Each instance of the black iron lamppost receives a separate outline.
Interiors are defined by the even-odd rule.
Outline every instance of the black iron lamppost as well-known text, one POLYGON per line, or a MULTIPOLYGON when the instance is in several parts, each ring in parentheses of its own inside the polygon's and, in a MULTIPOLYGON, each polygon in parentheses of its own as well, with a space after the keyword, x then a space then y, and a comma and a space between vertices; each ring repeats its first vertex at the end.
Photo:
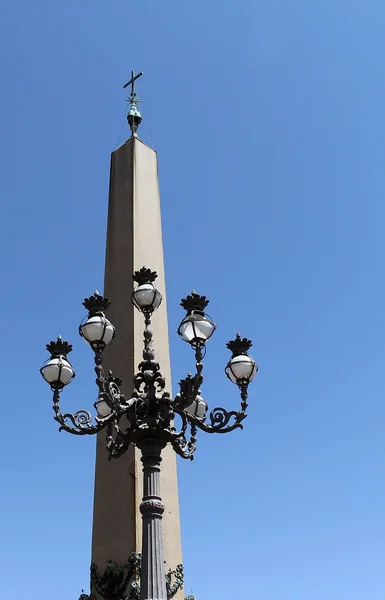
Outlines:
POLYGON ((104 347, 113 340, 115 329, 104 315, 110 301, 96 293, 82 302, 89 314, 79 327, 80 334, 90 345, 94 352, 96 378, 99 394, 94 406, 96 410, 94 418, 87 410, 80 410, 73 414, 62 414, 59 403, 61 390, 71 382, 75 374, 67 358, 73 347, 60 338, 47 344, 50 357, 39 370, 52 389, 55 419, 60 425, 59 429, 78 435, 94 434, 106 429, 106 445, 110 458, 119 458, 132 442, 141 450, 143 467, 143 499, 140 507, 143 523, 140 600, 167 600, 162 541, 162 516, 164 509, 160 493, 160 468, 162 450, 169 442, 178 456, 192 460, 196 445, 197 428, 209 433, 226 433, 242 426, 242 422, 246 417, 248 386, 258 370, 256 363, 248 354, 252 342, 238 335, 226 345, 233 354, 226 367, 226 375, 240 388, 241 406, 239 411, 227 411, 222 408, 214 408, 207 417, 208 406, 201 396, 203 361, 207 341, 215 331, 215 324, 204 311, 209 300, 193 292, 180 302, 187 313, 177 332, 195 351, 196 373, 181 380, 179 392, 173 400, 165 388, 165 380, 156 361, 152 344, 151 315, 160 305, 162 296, 153 284, 158 274, 144 267, 132 276, 136 283, 131 300, 145 318, 143 359, 134 378, 131 398, 127 399, 120 391, 121 381, 110 372, 107 376, 103 373, 102 360, 104 347), (180 417, 180 425, 176 425, 175 416, 180 417))

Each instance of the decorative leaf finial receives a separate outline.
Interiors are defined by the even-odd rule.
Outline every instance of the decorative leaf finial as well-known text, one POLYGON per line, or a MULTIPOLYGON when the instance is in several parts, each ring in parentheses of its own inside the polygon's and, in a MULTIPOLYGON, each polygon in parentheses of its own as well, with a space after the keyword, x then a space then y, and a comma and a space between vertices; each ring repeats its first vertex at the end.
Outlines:
POLYGON ((189 315, 193 311, 203 312, 209 303, 209 301, 205 296, 201 296, 193 290, 191 294, 182 299, 180 304, 187 312, 189 315))
POLYGON ((96 289, 94 294, 88 298, 85 298, 82 304, 89 312, 90 316, 97 315, 105 312, 111 303, 108 299, 100 295, 96 289))
POLYGON ((233 353, 233 357, 238 356, 243 354, 247 354, 248 350, 252 347, 252 341, 246 338, 241 338, 240 334, 237 332, 235 340, 229 341, 226 345, 228 349, 233 353))
POLYGON ((47 351, 50 353, 52 358, 55 358, 61 356, 67 357, 65 356, 72 351, 72 345, 67 342, 68 341, 63 341, 61 336, 59 335, 56 341, 52 341, 48 344, 46 346, 47 351))
POLYGON ((156 272, 157 271, 152 271, 151 269, 144 267, 143 266, 140 270, 136 271, 135 272, 132 279, 140 285, 148 283, 153 283, 156 279, 158 276, 156 272))

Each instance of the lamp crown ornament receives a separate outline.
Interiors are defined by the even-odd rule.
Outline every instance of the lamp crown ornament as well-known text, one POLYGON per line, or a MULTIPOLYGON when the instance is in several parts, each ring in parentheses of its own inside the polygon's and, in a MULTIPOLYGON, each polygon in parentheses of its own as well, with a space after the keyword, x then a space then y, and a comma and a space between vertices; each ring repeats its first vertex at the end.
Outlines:
POLYGON ((139 270, 134 272, 133 279, 139 285, 141 285, 149 283, 153 283, 157 278, 158 277, 157 272, 145 267, 143 267, 139 270))
POLYGON ((47 350, 51 355, 53 359, 57 357, 62 356, 66 357, 72 350, 72 345, 67 342, 68 341, 63 341, 61 336, 59 334, 56 341, 52 341, 45 346, 47 350))
POLYGON ((204 313, 205 309, 209 303, 209 301, 206 296, 202 296, 198 294, 193 289, 192 293, 181 300, 180 305, 186 310, 189 315, 194 311, 198 311, 204 313))
POLYGON ((94 294, 87 298, 85 298, 82 304, 88 311, 90 316, 99 315, 107 310, 111 303, 108 299, 100 295, 96 289, 94 294))
POLYGON ((228 342, 226 346, 232 353, 234 357, 241 355, 247 354, 248 350, 252 347, 252 341, 246 338, 242 338, 238 332, 235 339, 228 342))

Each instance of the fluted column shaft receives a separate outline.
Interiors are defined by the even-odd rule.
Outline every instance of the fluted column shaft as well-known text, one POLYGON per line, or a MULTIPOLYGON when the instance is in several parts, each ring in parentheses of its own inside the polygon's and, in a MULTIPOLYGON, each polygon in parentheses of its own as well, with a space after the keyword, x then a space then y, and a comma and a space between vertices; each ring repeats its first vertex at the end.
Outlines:
POLYGON ((143 464, 143 498, 140 508, 142 516, 142 558, 141 571, 140 600, 167 600, 164 564, 162 529, 162 519, 164 508, 160 493, 160 475, 161 453, 165 445, 164 441, 154 438, 140 440, 138 445, 142 453, 141 460, 143 464))

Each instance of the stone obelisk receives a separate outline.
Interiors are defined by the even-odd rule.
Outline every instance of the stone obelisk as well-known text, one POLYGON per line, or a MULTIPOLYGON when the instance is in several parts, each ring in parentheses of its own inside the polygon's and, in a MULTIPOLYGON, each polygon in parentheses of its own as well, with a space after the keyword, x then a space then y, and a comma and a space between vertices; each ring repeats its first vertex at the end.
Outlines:
MULTIPOLYGON (((134 86, 136 78, 132 72, 131 108, 127 116, 133 137, 112 153, 110 177, 104 295, 112 302, 107 316, 115 326, 118 334, 105 352, 104 368, 113 370, 114 375, 123 379, 122 390, 127 399, 131 395, 133 377, 142 358, 144 318, 134 307, 130 299, 133 287, 132 274, 144 266, 158 272, 157 286, 163 297, 162 305, 153 315, 152 321, 155 353, 170 392, 171 382, 160 206, 157 159, 156 152, 139 140, 136 132, 141 120, 134 86)), ((97 565, 100 573, 105 570, 107 561, 111 560, 122 567, 133 552, 141 552, 141 517, 139 510, 142 494, 142 468, 139 451, 132 445, 119 459, 109 461, 105 445, 105 432, 101 431, 97 438, 94 507, 92 543, 92 562, 97 565)), ((163 452, 161 483, 165 511, 163 521, 163 531, 165 570, 173 569, 182 562, 176 463, 175 453, 168 445, 163 452)), ((181 589, 174 598, 179 600, 184 597, 181 589)))

